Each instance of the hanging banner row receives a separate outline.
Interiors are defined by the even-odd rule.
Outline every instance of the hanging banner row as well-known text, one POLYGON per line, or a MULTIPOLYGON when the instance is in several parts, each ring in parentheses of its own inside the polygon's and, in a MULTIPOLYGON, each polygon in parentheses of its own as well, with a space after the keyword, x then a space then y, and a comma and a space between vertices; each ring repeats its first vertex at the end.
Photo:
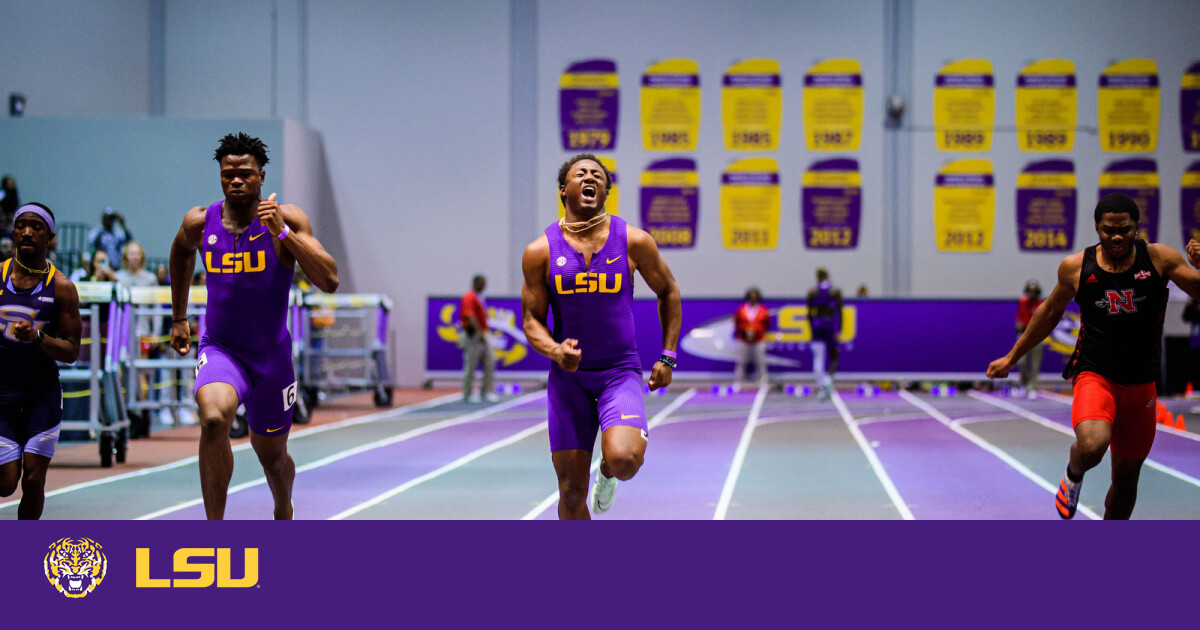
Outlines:
MULTIPOLYGON (((1073 252, 1077 210, 1077 181, 1073 162, 1064 158, 1029 163, 1017 177, 1015 216, 1020 251, 1073 252)), ((994 230, 995 192, 991 162, 979 159, 954 161, 939 170, 934 183, 934 222, 937 250, 949 252, 990 252, 994 230)), ((777 248, 781 208, 780 177, 775 159, 751 158, 734 162, 722 174, 719 200, 723 247, 733 250, 768 250, 777 248)), ((809 249, 856 249, 862 225, 862 184, 857 160, 846 158, 817 161, 803 174, 800 210, 804 246, 809 249)), ((699 228, 700 186, 695 160, 677 157, 651 162, 641 174, 639 197, 640 224, 664 250, 694 248, 699 228)), ((1099 196, 1117 192, 1131 196, 1139 205, 1141 238, 1157 242, 1160 211, 1159 178, 1155 160, 1142 158, 1111 162, 1099 176, 1099 196)), ((1180 209, 1183 245, 1191 238, 1200 239, 1200 161, 1196 161, 1181 177, 1180 209)), ((610 214, 620 215, 620 177, 614 159, 600 158, 613 179, 605 207, 610 214)), ((559 217, 565 213, 559 199, 559 217)))
MULTIPOLYGON (((1066 252, 1076 250, 1073 242, 1077 218, 1076 179, 1073 163, 1069 160, 1056 159, 1028 164, 1017 177, 1015 214, 1019 249, 1026 251, 1066 252)), ((995 209, 995 191, 991 164, 988 160, 971 159, 953 162, 941 169, 936 177, 934 193, 934 225, 937 249, 946 252, 982 252, 991 250, 995 209)), ((1109 164, 1099 176, 1098 197, 1121 192, 1134 199, 1140 211, 1140 237, 1148 241, 1158 241, 1159 218, 1161 214, 1159 177, 1155 160, 1142 158, 1117 161, 1109 164)), ((1180 198, 1181 245, 1194 238, 1200 241, 1200 161, 1191 164, 1182 176, 1180 198)))
MULTIPOLYGON (((781 207, 778 166, 773 158, 751 158, 734 162, 722 173, 720 195, 721 230, 724 248, 734 250, 768 250, 777 248, 781 207)), ((844 158, 815 162, 802 178, 801 212, 805 246, 812 249, 852 249, 857 247, 861 221, 861 177, 857 160, 844 158)), ((641 225, 663 249, 682 249, 695 247, 699 224, 700 185, 695 159, 677 157, 651 162, 641 175, 639 203, 641 225)), ((610 174, 612 185, 605 206, 608 213, 620 216, 620 178, 613 158, 601 157, 601 161, 610 174)), ((559 218, 566 216, 559 198, 559 218)))
MULTIPOLYGON (((1149 59, 1127 59, 1108 66, 1098 78, 1097 121, 1101 150, 1108 152, 1151 152, 1156 151, 1160 111, 1160 89, 1156 61, 1149 59)), ((1020 151, 1073 151, 1077 124, 1076 76, 1072 60, 1050 59, 1027 64, 1016 77, 1015 127, 1020 151)), ((933 118, 939 151, 989 152, 995 123, 994 77, 990 60, 969 59, 952 62, 941 69, 934 79, 933 118)), ((753 59, 734 63, 724 74, 721 88, 724 147, 732 151, 778 151, 782 116, 782 80, 777 60, 753 59)), ((652 64, 641 77, 641 118, 643 148, 648 151, 694 151, 698 145, 701 100, 699 66, 695 60, 675 59, 652 64)), ((863 120, 862 73, 857 59, 834 59, 814 64, 805 75, 802 101, 806 146, 809 151, 858 151, 863 120)), ((563 150, 611 151, 617 147, 619 120, 619 85, 616 62, 600 59, 572 63, 560 77, 560 121, 563 150)), ((1182 76, 1180 96, 1180 129, 1184 151, 1200 152, 1200 64, 1194 62, 1182 76)))

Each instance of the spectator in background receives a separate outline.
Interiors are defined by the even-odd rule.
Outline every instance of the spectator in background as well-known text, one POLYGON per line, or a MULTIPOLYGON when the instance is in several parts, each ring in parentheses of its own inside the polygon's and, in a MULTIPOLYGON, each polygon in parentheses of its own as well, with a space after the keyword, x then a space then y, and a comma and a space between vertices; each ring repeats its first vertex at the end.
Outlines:
POLYGON ((472 281, 472 289, 463 295, 460 306, 460 340, 463 351, 464 372, 463 381, 463 395, 470 402, 481 402, 480 397, 490 402, 496 402, 499 398, 493 390, 493 378, 496 359, 494 350, 488 340, 488 325, 486 308, 483 293, 486 287, 486 278, 482 275, 475 275, 472 281), (475 368, 482 361, 483 375, 479 394, 472 394, 475 368))
POLYGON ((159 285, 155 275, 144 269, 146 255, 141 245, 135 241, 129 241, 123 249, 121 269, 115 272, 115 278, 117 282, 127 287, 153 287, 159 285))
POLYGON ((856 293, 856 297, 865 298, 869 296, 868 288, 866 284, 861 284, 857 289, 856 293))
POLYGON ((74 271, 69 279, 73 282, 88 281, 102 282, 105 281, 115 281, 115 275, 111 268, 107 254, 102 250, 97 250, 93 252, 89 262, 74 271))
POLYGON ((841 290, 832 284, 828 270, 819 267, 816 271, 817 286, 808 291, 807 300, 807 313, 811 328, 812 340, 810 345, 814 360, 814 372, 819 387, 818 400, 822 402, 831 399, 833 392, 833 379, 837 372, 839 361, 839 338, 842 326, 843 300, 841 290))
POLYGON ((102 213, 101 226, 94 228, 88 233, 87 240, 88 246, 95 250, 102 250, 107 254, 110 261, 118 261, 126 244, 134 238, 126 226, 123 216, 110 207, 106 207, 102 213))
POLYGON ((0 261, 6 260, 13 257, 14 247, 12 238, 5 236, 0 237, 0 261))
MULTIPOLYGON (((1019 361, 1020 385, 1017 392, 1019 396, 1026 396, 1031 400, 1037 398, 1037 382, 1039 378, 1043 356, 1044 344, 1040 343, 1035 346, 1019 361)), ((1024 333, 1030 322, 1034 313, 1043 301, 1039 283, 1035 280, 1029 280, 1025 285, 1023 294, 1019 300, 1016 322, 1016 331, 1019 337, 1024 333)))
POLYGON ((169 271, 166 265, 161 263, 156 267, 155 272, 156 281, 158 286, 169 286, 170 282, 169 271))
POLYGON ((769 325, 769 316, 768 309, 761 305, 761 293, 756 287, 746 290, 744 303, 739 306, 734 316, 734 334, 736 350, 734 381, 739 384, 745 380, 746 364, 752 358, 755 365, 755 373, 759 385, 767 385, 768 377, 765 336, 769 325))
POLYGON ((5 175, 0 181, 0 235, 7 235, 11 234, 13 225, 13 218, 16 211, 20 206, 19 196, 15 180, 11 175, 5 175))

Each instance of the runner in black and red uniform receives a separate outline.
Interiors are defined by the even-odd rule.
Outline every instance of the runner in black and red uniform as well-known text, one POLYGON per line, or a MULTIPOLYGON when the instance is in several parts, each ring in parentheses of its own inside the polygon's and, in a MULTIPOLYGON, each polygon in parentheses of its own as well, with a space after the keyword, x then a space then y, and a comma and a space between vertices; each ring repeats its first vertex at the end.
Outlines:
MULTIPOLYGON (((1116 192, 1099 200, 1094 215, 1099 244, 1064 258, 1058 270, 1058 284, 1035 313, 1027 329, 1007 355, 990 363, 987 372, 988 378, 1005 377, 1021 357, 1053 331, 1072 297, 1081 308, 1081 326, 1076 347, 1063 376, 1073 380, 1072 422, 1077 439, 1071 446, 1068 465, 1056 496, 1056 509, 1064 520, 1074 517, 1084 472, 1098 465, 1111 445, 1112 481, 1105 502, 1105 519, 1129 519, 1135 504, 1140 470, 1155 438, 1156 378, 1160 370, 1162 330, 1169 280, 1194 297, 1200 297, 1200 273, 1187 265, 1179 253, 1168 246, 1138 239, 1140 212, 1132 198, 1116 192)), ((1187 246, 1188 260, 1193 267, 1200 267, 1200 243, 1192 239, 1187 246)))

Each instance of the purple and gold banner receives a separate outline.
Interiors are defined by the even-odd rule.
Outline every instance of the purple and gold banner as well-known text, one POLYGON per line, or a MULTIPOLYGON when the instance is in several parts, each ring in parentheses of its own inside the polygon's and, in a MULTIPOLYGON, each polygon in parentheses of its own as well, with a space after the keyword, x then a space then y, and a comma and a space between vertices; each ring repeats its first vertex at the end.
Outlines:
POLYGON ((751 59, 733 64, 724 76, 722 91, 722 119, 725 150, 750 151, 773 151, 778 149, 782 110, 781 78, 778 61, 770 59, 751 59))
MULTIPOLYGON (((1013 346, 1017 300, 954 300, 880 299, 848 300, 842 313, 840 375, 852 378, 909 375, 914 379, 934 375, 959 379, 982 379, 988 363, 1006 353, 1013 346)), ((732 373, 735 355, 733 314, 742 301, 733 299, 684 299, 677 375, 719 376, 732 373)), ((803 375, 812 371, 811 332, 804 298, 764 300, 772 319, 767 333, 769 370, 776 375, 803 375)), ((493 345, 502 349, 496 371, 525 377, 544 378, 550 361, 530 349, 520 326, 520 299, 493 297, 488 300, 489 324, 499 337, 493 345)), ((455 297, 430 297, 427 302, 426 373, 431 377, 448 377, 462 372, 462 352, 456 345, 459 299, 455 297)), ((663 344, 655 300, 639 299, 634 302, 637 344, 645 370, 651 369, 663 344)), ((1044 374, 1060 373, 1075 343, 1079 326, 1077 310, 1072 306, 1050 338, 1043 369, 1044 374)))
POLYGON ((863 93, 860 63, 854 59, 832 59, 815 64, 806 75, 803 93, 803 112, 806 146, 809 151, 855 151, 859 149, 861 136, 863 113, 863 93))
POLYGON ((560 78, 560 125, 563 149, 567 151, 608 151, 616 148, 619 113, 619 83, 615 61, 598 59, 572 63, 560 78))
MULTIPOLYGON (((102 619, 130 621, 129 626, 196 627, 226 618, 243 627, 344 627, 350 617, 409 628, 536 626, 581 616, 579 590, 595 576, 582 568, 570 579, 548 568, 561 564, 562 550, 579 546, 580 527, 540 522, 452 522, 436 520, 329 522, 149 522, 75 521, 10 523, 0 586, 8 604, 9 628, 52 625, 70 628, 97 627, 102 619), (58 540, 93 540, 104 556, 105 578, 84 598, 67 598, 45 577, 47 552, 58 540), (254 550, 258 575, 254 586, 199 586, 226 569, 241 578, 248 549, 254 550), (186 567, 177 572, 173 560, 179 552, 186 567)), ((776 627, 794 623, 798 605, 807 623, 820 627, 894 624, 898 612, 921 605, 923 622, 945 627, 1005 603, 992 617, 1007 627, 1031 626, 1060 612, 1051 598, 1027 596, 1055 591, 1055 580, 1030 568, 1061 551, 1060 523, 923 521, 914 523, 826 521, 649 521, 608 521, 589 526, 606 540, 652 540, 634 555, 640 580, 653 585, 652 593, 621 603, 620 613, 652 625, 776 627), (861 606, 862 592, 872 592, 872 606, 861 606), (820 545, 796 545, 797 540, 820 540, 820 545), (971 549, 971 562, 963 563, 963 549, 971 549)), ((1165 584, 1186 584, 1193 556, 1181 542, 1193 535, 1194 522, 1135 521, 1121 527, 1125 534, 1144 542, 1138 558, 1115 557, 1111 569, 1124 573, 1144 571, 1155 580, 1131 580, 1122 593, 1134 601, 1155 601, 1165 584)), ((1139 611, 1115 610, 1107 618, 1122 625, 1186 628, 1190 605, 1184 596, 1139 611)), ((1077 544, 1097 549, 1111 542, 1112 532, 1103 527, 1075 527, 1070 537, 1077 544)), ((645 479, 671 472, 646 466, 645 479)), ((600 555, 616 551, 610 543, 600 555)))
POLYGON ((1097 94, 1098 125, 1101 150, 1107 152, 1154 152, 1156 148, 1160 113, 1160 95, 1156 61, 1149 59, 1129 59, 1114 63, 1106 68, 1100 76, 1097 94))
POLYGON ((1099 197, 1114 193, 1123 193, 1132 198, 1138 206, 1140 213, 1140 228, 1139 237, 1149 242, 1157 242, 1157 234, 1160 212, 1159 180, 1155 161, 1151 159, 1142 158, 1111 162, 1099 176, 1099 197))
POLYGON ((777 248, 780 213, 780 190, 777 161, 769 158, 750 158, 733 162, 722 175, 722 183, 720 192, 721 228, 724 247, 731 250, 767 250, 777 248))
POLYGON ((1017 177, 1016 212, 1018 246, 1021 251, 1048 251, 1059 252, 1072 250, 1077 215, 1076 188, 1077 184, 1073 164, 1070 160, 1048 160, 1028 164, 1017 177))
POLYGON ((1073 147, 1077 112, 1076 78, 1073 61, 1063 59, 1048 59, 1032 63, 1024 67, 1017 78, 1015 101, 1015 116, 1019 149, 1023 151, 1071 151, 1073 147))
POLYGON ((687 59, 673 59, 652 64, 642 77, 641 100, 641 122, 644 148, 649 151, 695 151, 698 141, 701 112, 701 99, 699 67, 696 61, 687 59))
POLYGON ((654 238, 659 248, 694 248, 698 230, 699 204, 699 183, 695 161, 689 158, 673 158, 652 162, 642 174, 640 198, 641 227, 654 238))
POLYGON ((860 230, 862 202, 861 177, 856 159, 835 159, 818 162, 812 165, 804 175, 801 199, 801 212, 803 239, 806 247, 810 249, 853 249, 857 247, 860 230))
POLYGON ((1181 81, 1180 104, 1181 133, 1184 150, 1188 152, 1200 152, 1200 62, 1192 63, 1183 76, 1181 81))
POLYGON ((935 79, 933 109, 937 148, 941 151, 960 151, 977 152, 990 150, 995 106, 993 71, 991 61, 983 59, 967 59, 949 63, 941 69, 935 79))
POLYGON ((1180 201, 1181 215, 1182 241, 1185 248, 1189 239, 1200 240, 1200 160, 1192 163, 1182 176, 1180 201))
POLYGON ((994 228, 995 200, 994 180, 991 163, 987 160, 970 159, 952 162, 944 166, 936 176, 933 200, 933 220, 937 250, 947 252, 974 252, 991 251, 994 228))

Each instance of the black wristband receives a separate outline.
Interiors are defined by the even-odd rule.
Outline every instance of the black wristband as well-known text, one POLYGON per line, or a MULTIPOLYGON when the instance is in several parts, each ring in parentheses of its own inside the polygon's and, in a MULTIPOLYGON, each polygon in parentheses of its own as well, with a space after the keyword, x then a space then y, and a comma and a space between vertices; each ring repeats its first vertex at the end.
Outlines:
POLYGON ((179 318, 171 320, 173 324, 182 322, 186 322, 189 321, 187 317, 183 317, 185 318, 179 318))
POLYGON ((670 357, 663 355, 659 357, 658 361, 663 363, 667 365, 673 369, 675 369, 677 365, 676 361, 670 357))

